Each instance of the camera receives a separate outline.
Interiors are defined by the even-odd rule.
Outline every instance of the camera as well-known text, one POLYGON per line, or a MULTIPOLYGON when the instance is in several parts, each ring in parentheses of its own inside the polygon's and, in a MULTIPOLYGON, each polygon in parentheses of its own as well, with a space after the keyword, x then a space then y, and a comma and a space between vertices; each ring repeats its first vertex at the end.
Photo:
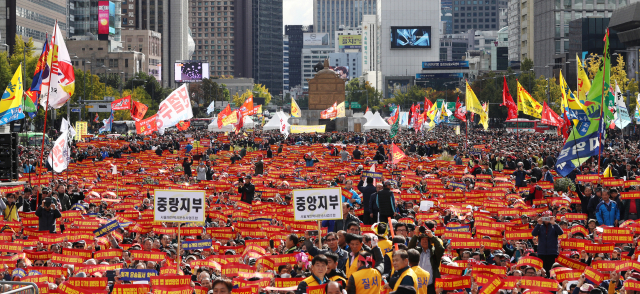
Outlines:
POLYGON ((319 234, 318 230, 312 230, 308 232, 308 235, 311 236, 318 236, 318 232, 319 234))
POLYGON ((542 221, 549 222, 550 221, 550 217, 542 217, 542 219, 541 217, 542 221))
POLYGON ((419 231, 421 234, 425 234, 426 232, 426 228, 422 226, 419 227, 419 231))

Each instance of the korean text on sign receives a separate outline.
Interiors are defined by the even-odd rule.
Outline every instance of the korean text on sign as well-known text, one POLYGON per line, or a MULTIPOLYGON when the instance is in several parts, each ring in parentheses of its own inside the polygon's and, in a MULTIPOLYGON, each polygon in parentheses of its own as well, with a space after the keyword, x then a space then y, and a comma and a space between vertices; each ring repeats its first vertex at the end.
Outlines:
POLYGON ((205 222, 205 191, 199 190, 193 190, 189 191, 181 190, 155 190, 154 209, 154 221, 167 222, 205 222))
POLYGON ((342 205, 341 188, 328 188, 326 189, 315 189, 293 190, 293 196, 294 220, 299 221, 327 220, 334 219, 342 219, 342 205))

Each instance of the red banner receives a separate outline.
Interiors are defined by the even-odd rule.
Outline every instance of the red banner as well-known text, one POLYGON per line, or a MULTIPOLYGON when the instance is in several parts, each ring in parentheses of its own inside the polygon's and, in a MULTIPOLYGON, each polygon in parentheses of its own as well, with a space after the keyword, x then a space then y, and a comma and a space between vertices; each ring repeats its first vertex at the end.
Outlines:
POLYGON ((555 280, 538 277, 521 277, 521 287, 532 290, 557 291, 558 287, 558 282, 555 280))
POLYGON ((150 288, 148 284, 114 284, 113 290, 110 294, 146 294, 148 293, 150 288))
POLYGON ((464 276, 466 277, 444 278, 436 278, 435 285, 435 289, 441 288, 445 290, 454 290, 466 288, 470 288, 471 286, 471 277, 469 276, 464 276))
POLYGON ((593 282, 594 284, 598 285, 603 281, 605 280, 605 275, 598 271, 590 267, 586 267, 585 271, 584 269, 585 278, 593 282))
POLYGON ((135 121, 139 121, 143 119, 148 109, 148 108, 145 104, 132 100, 132 105, 130 110, 130 114, 133 120, 135 121))
POLYGON ((157 114, 154 115, 146 119, 138 121, 135 122, 137 134, 149 135, 153 133, 155 131, 157 131, 157 114))
POLYGON ((113 111, 122 110, 129 110, 131 107, 131 96, 126 96, 126 97, 116 100, 111 103, 111 107, 113 111))
POLYGON ((517 265, 519 267, 526 265, 528 265, 533 267, 539 270, 543 267, 543 263, 542 260, 536 257, 530 256, 525 256, 527 257, 523 257, 518 260, 517 265))

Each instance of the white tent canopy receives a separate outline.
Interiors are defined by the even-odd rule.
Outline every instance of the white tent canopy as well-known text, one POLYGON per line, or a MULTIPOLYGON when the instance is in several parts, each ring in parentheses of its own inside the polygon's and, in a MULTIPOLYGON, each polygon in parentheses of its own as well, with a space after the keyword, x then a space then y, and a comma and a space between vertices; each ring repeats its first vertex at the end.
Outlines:
MULTIPOLYGON (((224 126, 220 129, 218 128, 217 121, 217 117, 213 118, 212 122, 208 127, 208 131, 215 132, 231 132, 235 131, 233 125, 231 124, 224 126)), ((243 129, 250 129, 254 128, 255 123, 254 122, 251 118, 252 117, 245 116, 244 119, 243 125, 243 129)))
POLYGON ((254 128, 255 124, 251 117, 249 116, 245 116, 243 122, 243 129, 252 129, 254 128))
POLYGON ((376 112, 371 119, 367 123, 363 125, 363 129, 364 131, 377 130, 390 130, 390 126, 383 120, 379 113, 380 112, 376 112))
POLYGON ((280 111, 281 112, 278 112, 274 113, 273 117, 263 126, 263 130, 265 131, 270 130, 279 130, 280 128, 280 119, 282 118, 286 120, 288 120, 289 117, 284 113, 280 111))
POLYGON ((371 111, 369 111, 364 114, 364 118, 367 119, 367 122, 370 122, 372 119, 374 115, 371 111))

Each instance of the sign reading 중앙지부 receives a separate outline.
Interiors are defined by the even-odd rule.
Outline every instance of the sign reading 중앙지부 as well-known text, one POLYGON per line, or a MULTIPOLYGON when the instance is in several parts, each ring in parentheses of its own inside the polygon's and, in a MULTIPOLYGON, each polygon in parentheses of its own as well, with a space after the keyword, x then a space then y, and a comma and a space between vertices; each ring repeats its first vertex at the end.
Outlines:
POLYGON ((294 217, 295 221, 312 221, 321 220, 342 219, 342 194, 341 188, 312 189, 293 190, 293 199, 294 217))
POLYGON ((205 222, 205 191, 199 190, 193 190, 189 191, 183 190, 155 190, 154 207, 154 221, 167 222, 205 222))

